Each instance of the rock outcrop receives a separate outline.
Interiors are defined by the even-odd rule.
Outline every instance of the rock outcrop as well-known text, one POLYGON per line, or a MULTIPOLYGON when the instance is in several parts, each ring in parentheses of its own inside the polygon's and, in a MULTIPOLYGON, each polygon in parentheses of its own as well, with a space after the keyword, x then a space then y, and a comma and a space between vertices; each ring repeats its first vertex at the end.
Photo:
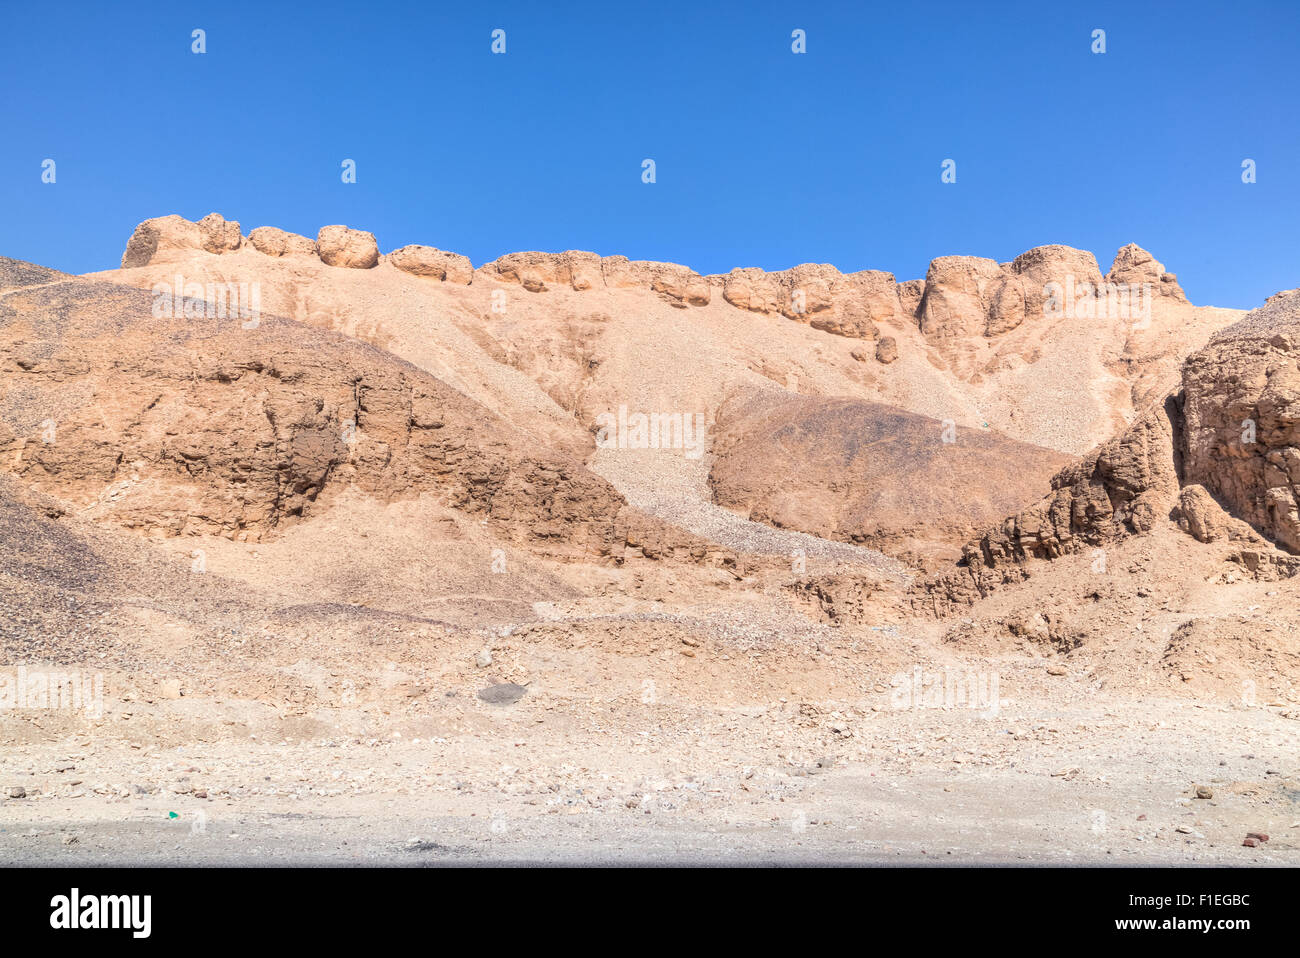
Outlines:
POLYGON ((558 286, 565 286, 581 291, 604 286, 600 256, 594 253, 574 250, 561 253, 523 252, 505 255, 481 268, 486 274, 499 280, 518 283, 530 292, 542 292, 558 286))
POLYGON ((1159 521, 1167 518, 1180 490, 1175 461, 1176 434, 1180 415, 1175 396, 1162 407, 1150 410, 1121 435, 1100 446, 1077 463, 1056 474, 1051 481, 1053 493, 1027 510, 1009 518, 966 548, 966 560, 990 567, 1008 563, 1021 563, 1031 558, 1048 559, 1089 546, 1099 546, 1118 538, 1149 531, 1159 521))
POLYGON ((123 268, 147 265, 152 262, 166 262, 185 257, 196 250, 217 254, 238 249, 242 243, 239 222, 227 221, 219 214, 211 213, 198 222, 191 222, 175 214, 147 220, 138 225, 128 243, 121 262, 123 268))
POLYGON ((1163 265, 1148 252, 1135 244, 1129 243, 1118 251, 1106 279, 1110 283, 1135 285, 1150 284, 1153 295, 1164 296, 1180 302, 1187 302, 1185 294, 1178 282, 1176 274, 1166 272, 1163 265))
POLYGON ((0 259, 0 274, 23 286, 6 294, 0 306, 0 471, 14 474, 30 487, 73 503, 82 514, 157 537, 210 533, 247 541, 264 539, 332 495, 353 488, 385 502, 429 495, 488 524, 502 537, 554 557, 620 561, 628 554, 705 556, 707 544, 630 509, 615 489, 572 456, 519 440, 513 429, 485 408, 433 376, 381 350, 342 335, 266 316, 252 329, 233 319, 155 317, 146 290, 76 279, 41 286, 41 272, 6 268, 0 259))
POLYGON ((939 597, 941 603, 974 601, 1002 583, 1024 578, 1027 565, 1150 532, 1159 524, 1171 521, 1199 543, 1234 542, 1245 546, 1233 557, 1254 574, 1291 575, 1300 570, 1300 399, 1300 289, 1280 294, 1218 334, 1183 364, 1180 388, 1138 418, 1128 429, 1052 477, 1052 493, 1030 508, 1010 517, 964 547, 961 568, 921 583, 922 605, 939 597))
POLYGON ((472 282, 473 268, 468 257, 426 246, 416 245, 406 245, 387 254, 387 261, 397 269, 415 275, 467 286, 472 282))
POLYGON ((1265 540, 1245 522, 1230 515, 1223 508, 1204 487, 1198 484, 1190 484, 1181 490, 1178 503, 1172 514, 1181 529, 1201 543, 1209 543, 1226 540, 1244 541, 1263 546, 1265 540))
POLYGON ((311 238, 272 227, 265 226, 252 229, 247 240, 258 252, 274 257, 307 258, 316 258, 316 244, 311 238))
POLYGON ((1219 333, 1208 345, 1186 361, 1183 373, 1187 425, 1184 465, 1187 482, 1200 484, 1229 511, 1292 553, 1300 553, 1300 362, 1300 289, 1277 295, 1237 324, 1219 333))
POLYGON ((917 313, 918 325, 928 341, 937 342, 959 338, 996 337, 1016 329, 1027 321, 1044 318, 1048 313, 1050 294, 1048 284, 1056 282, 1073 289, 1089 284, 1094 288, 1103 281, 1095 259, 1090 253, 1063 246, 1055 245, 1031 249, 1006 265, 982 257, 960 256, 940 257, 931 261, 917 313))
POLYGON ((708 280, 688 268, 676 264, 647 261, 633 261, 624 256, 601 257, 595 253, 580 251, 567 251, 562 253, 524 252, 508 254, 482 268, 491 278, 519 283, 526 291, 540 293, 560 286, 580 291, 596 288, 644 288, 653 290, 677 305, 706 306, 712 298, 708 280))
POLYGON ((770 273, 756 268, 738 268, 722 277, 724 300, 739 308, 765 314, 778 314, 827 332, 852 338, 875 339, 879 334, 876 322, 895 324, 903 319, 894 276, 886 272, 867 270, 845 275, 829 264, 803 264, 788 270, 770 273))
POLYGON ((371 269, 379 264, 379 252, 376 240, 372 233, 353 229, 340 225, 331 225, 320 228, 316 243, 317 252, 322 262, 330 266, 360 269, 371 269))

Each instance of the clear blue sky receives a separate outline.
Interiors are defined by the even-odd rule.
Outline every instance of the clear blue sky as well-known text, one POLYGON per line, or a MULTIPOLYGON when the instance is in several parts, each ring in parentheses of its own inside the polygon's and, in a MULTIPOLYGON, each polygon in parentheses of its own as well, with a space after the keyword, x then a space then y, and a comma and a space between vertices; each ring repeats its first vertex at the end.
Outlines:
POLYGON ((827 261, 846 271, 873 267, 916 279, 935 255, 972 254, 1006 260, 1033 246, 1058 242, 1094 251, 1105 270, 1119 245, 1137 241, 1176 271, 1193 302, 1251 308, 1279 289, 1300 286, 1300 3, 951 3, 437 3, 228 3, 6 3, 0 52, 0 253, 75 272, 114 267, 136 222, 172 212, 194 219, 215 210, 244 226, 273 225, 314 236, 321 224, 343 223, 375 232, 383 251, 417 242, 465 253, 477 265, 510 251, 579 249, 684 263, 704 273, 827 261), (490 53, 492 29, 506 29, 507 54, 490 53), (1241 183, 1242 159, 1256 160, 1258 183, 1241 183), (807 31, 807 54, 790 52, 794 28, 807 31), (642 159, 657 161, 657 183, 641 183, 642 159), (190 53, 194 28, 206 30, 207 53, 190 53), (1090 52, 1094 28, 1106 29, 1107 53, 1090 52), (345 157, 357 162, 357 184, 340 182, 345 157), (57 161, 57 183, 40 182, 45 157, 57 161), (939 181, 946 157, 957 162, 957 183, 939 181))

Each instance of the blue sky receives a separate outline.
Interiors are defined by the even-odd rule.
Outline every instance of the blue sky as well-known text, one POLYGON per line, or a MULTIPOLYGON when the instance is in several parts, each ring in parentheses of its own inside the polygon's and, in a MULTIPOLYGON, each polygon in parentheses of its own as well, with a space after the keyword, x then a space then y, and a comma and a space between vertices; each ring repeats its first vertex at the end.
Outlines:
POLYGON ((1137 241, 1177 273, 1193 302, 1247 308, 1300 282, 1300 3, 1272 3, 715 3, 227 3, 85 3, 9 6, 0 42, 0 253, 74 272, 114 267, 136 222, 174 211, 194 220, 214 209, 244 226, 274 225, 313 236, 322 224, 343 223, 375 232, 383 251, 418 242, 467 254, 476 265, 511 251, 579 249, 684 263, 704 273, 815 262, 919 278, 935 255, 972 254, 1006 260, 1033 246, 1057 242, 1092 250, 1105 270, 1119 245, 1137 241), (791 30, 806 30, 807 54, 791 53, 791 30), (506 54, 489 52, 494 28, 506 30, 506 54), (357 183, 340 182, 343 159, 357 161, 357 183), (1257 161, 1257 183, 1240 182, 1244 158, 1257 161), (207 53, 190 52, 195 28, 206 30, 207 53), (644 158, 655 159, 657 183, 640 181, 644 158), (957 183, 941 183, 941 163, 957 163, 957 183), (1106 30, 1106 54, 1090 52, 1096 28, 1106 30), (56 183, 40 182, 45 158, 56 161, 56 183))

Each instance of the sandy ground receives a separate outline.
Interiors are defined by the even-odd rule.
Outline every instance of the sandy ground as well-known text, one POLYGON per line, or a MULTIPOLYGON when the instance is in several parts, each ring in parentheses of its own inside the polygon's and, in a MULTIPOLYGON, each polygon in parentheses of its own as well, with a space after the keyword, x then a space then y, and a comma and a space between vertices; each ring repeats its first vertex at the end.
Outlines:
POLYGON ((1068 675, 1045 697, 1038 662, 1009 663, 998 709, 899 707, 896 689, 817 704, 779 699, 763 704, 616 701, 541 688, 506 706, 473 699, 473 687, 446 689, 426 711, 402 718, 375 710, 331 710, 285 719, 259 703, 179 701, 111 703, 100 722, 71 717, 57 733, 42 721, 4 720, 3 795, 21 785, 27 797, 0 799, 0 861, 7 865, 197 864, 688 863, 964 864, 993 863, 1300 865, 1300 781, 1294 764, 1298 723, 1275 708, 1106 697, 1068 675), (1247 832, 1265 832, 1271 840, 1256 848, 1242 847, 1247 832), (1213 797, 1194 798, 1199 784, 1213 797))

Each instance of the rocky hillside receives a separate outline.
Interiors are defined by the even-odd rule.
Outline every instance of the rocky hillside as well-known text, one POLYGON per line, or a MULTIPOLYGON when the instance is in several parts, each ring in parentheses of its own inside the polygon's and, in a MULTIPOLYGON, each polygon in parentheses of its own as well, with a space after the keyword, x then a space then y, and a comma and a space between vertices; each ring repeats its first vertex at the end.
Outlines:
POLYGON ((711 482, 716 501, 756 520, 829 538, 868 545, 923 567, 940 560, 957 558, 965 538, 1030 502, 1052 475, 1072 459, 1062 453, 1012 440, 993 432, 949 425, 893 407, 858 400, 769 394, 724 416, 716 434, 711 482))
POLYGON ((1277 294, 1186 360, 1178 387, 1123 432, 1052 477, 1052 494, 989 530, 965 547, 962 568, 927 581, 920 588, 929 597, 940 595, 944 601, 971 602, 1005 581, 1022 581, 1035 561, 1108 546, 1172 522, 1200 543, 1236 543, 1232 556, 1250 575, 1268 579, 1300 572, 1300 515, 1297 511, 1297 481, 1300 475, 1300 376, 1295 350, 1300 340, 1300 290, 1277 294))
POLYGON ((177 315, 161 316, 151 295, 132 288, 60 276, 15 261, 0 260, 5 296, 0 302, 0 468, 39 490, 72 502, 82 513, 156 537, 205 534, 255 542, 350 487, 387 502, 429 495, 498 529, 503 536, 561 556, 620 556, 633 527, 638 539, 671 540, 702 557, 704 548, 635 514, 612 487, 564 452, 522 444, 490 411, 431 375, 368 344, 278 318, 207 317, 203 301, 184 300, 177 315))

